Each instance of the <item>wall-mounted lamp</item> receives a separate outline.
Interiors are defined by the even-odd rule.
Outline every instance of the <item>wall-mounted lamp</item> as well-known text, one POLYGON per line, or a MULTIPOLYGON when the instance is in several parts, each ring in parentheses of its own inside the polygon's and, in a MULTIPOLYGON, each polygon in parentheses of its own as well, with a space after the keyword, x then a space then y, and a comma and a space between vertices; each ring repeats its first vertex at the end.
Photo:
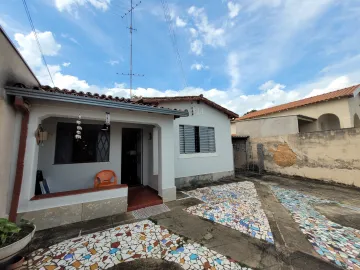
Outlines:
POLYGON ((41 124, 40 123, 35 133, 36 140, 38 145, 41 144, 43 147, 43 142, 47 140, 48 138, 48 132, 44 130, 41 124))
POLYGON ((100 129, 103 131, 107 131, 109 129, 110 125, 110 114, 111 113, 107 112, 106 111, 105 122, 102 128, 100 129))

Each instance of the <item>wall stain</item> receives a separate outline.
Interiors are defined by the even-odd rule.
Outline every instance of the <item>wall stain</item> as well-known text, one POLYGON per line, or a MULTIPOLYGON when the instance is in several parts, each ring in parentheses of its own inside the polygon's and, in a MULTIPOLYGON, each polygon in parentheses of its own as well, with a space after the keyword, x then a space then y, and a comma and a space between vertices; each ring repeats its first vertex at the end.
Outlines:
POLYGON ((276 150, 272 149, 269 149, 269 151, 273 153, 273 159, 275 163, 279 166, 284 167, 289 167, 295 164, 296 164, 297 158, 297 156, 296 155, 288 145, 289 144, 283 143, 285 144, 280 144, 278 145, 276 150))

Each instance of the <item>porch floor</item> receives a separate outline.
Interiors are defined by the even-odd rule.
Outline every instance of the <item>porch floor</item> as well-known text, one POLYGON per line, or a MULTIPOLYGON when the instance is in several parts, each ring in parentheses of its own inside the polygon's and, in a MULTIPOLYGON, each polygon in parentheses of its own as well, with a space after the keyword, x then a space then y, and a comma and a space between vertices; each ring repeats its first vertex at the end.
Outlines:
POLYGON ((141 186, 139 187, 133 187, 129 188, 128 193, 128 212, 147 207, 162 204, 163 202, 162 198, 158 196, 157 192, 154 190, 148 187, 141 186))

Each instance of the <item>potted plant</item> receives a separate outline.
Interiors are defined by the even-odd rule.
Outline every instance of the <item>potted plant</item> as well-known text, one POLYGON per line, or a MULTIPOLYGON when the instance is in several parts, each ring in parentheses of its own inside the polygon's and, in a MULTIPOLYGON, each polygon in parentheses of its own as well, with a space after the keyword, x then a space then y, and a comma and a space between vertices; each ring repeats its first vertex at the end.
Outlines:
POLYGON ((17 263, 12 260, 10 260, 23 249, 31 240, 34 235, 36 229, 35 225, 25 220, 21 220, 19 226, 11 222, 4 218, 0 218, 0 263, 10 262, 10 264, 17 263))

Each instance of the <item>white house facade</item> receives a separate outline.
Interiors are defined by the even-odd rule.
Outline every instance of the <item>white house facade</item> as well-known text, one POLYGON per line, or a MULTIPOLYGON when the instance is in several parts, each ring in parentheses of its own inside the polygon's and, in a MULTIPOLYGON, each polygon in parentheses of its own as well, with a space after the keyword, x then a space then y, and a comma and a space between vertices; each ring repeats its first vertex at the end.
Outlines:
POLYGON ((17 168, 14 184, 14 190, 19 190, 18 200, 14 200, 17 218, 31 219, 41 229, 118 214, 140 208, 176 199, 176 189, 201 181, 213 181, 233 175, 232 149, 230 131, 230 118, 234 114, 201 96, 178 101, 169 101, 163 104, 157 104, 120 98, 116 98, 49 87, 30 87, 20 84, 5 87, 7 96, 13 100, 15 106, 24 116, 18 119, 20 128, 19 152, 17 164, 24 164, 17 168), (156 202, 134 202, 144 190, 138 187, 149 187, 156 195, 156 202), (113 173, 114 177, 110 186, 97 187, 98 174, 105 171, 113 173))
MULTIPOLYGON (((230 132, 230 118, 234 117, 233 113, 222 108, 209 105, 206 99, 201 96, 191 97, 163 98, 162 100, 158 98, 153 98, 162 106, 175 109, 186 110, 189 112, 189 116, 176 119, 174 122, 174 138, 175 146, 174 151, 175 173, 175 182, 177 187, 181 187, 188 186, 201 181, 215 181, 225 177, 233 176, 234 172, 231 137, 230 132), (185 139, 183 134, 184 130, 186 134, 185 139), (186 144, 190 142, 190 147, 186 144)), ((145 102, 151 102, 152 98, 146 99, 145 97, 145 102)))
POLYGON ((75 91, 40 85, 36 78, 1 28, 0 29, 0 48, 7 53, 0 60, 0 134, 1 158, 0 187, 0 217, 8 217, 12 222, 23 218, 34 221, 38 230, 114 215, 169 201, 176 200, 177 188, 190 185, 199 181, 213 181, 233 175, 232 149, 230 132, 230 120, 239 116, 202 96, 163 98, 151 98, 129 99, 75 91))

